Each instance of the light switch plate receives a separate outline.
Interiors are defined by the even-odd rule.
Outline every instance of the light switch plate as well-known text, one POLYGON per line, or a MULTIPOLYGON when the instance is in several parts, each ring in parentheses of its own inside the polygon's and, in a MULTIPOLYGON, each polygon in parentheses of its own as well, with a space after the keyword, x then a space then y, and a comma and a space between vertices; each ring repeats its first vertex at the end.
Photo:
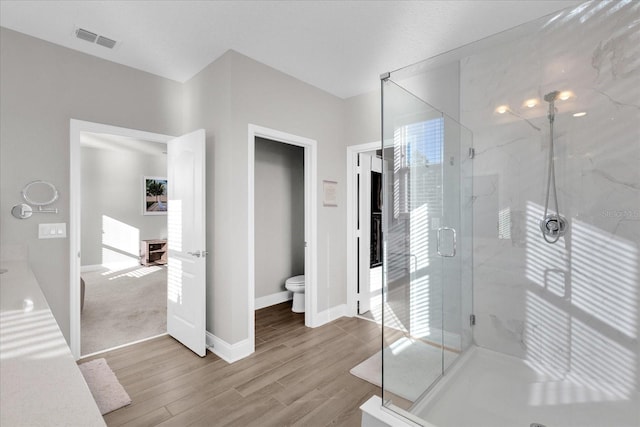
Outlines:
POLYGON ((39 228, 38 239, 66 238, 66 223, 46 223, 44 224, 39 224, 39 228))

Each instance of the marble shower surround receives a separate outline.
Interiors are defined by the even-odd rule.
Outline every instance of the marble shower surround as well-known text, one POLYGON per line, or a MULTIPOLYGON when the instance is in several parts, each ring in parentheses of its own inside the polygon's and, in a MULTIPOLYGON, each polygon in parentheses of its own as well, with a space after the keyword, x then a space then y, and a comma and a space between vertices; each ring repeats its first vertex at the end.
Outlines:
POLYGON ((621 395, 640 388, 640 200, 640 3, 636 2, 591 2, 532 25, 532 32, 460 60, 461 122, 473 131, 476 154, 474 162, 474 309, 477 319, 473 337, 479 346, 525 359, 544 372, 615 391, 621 395), (569 222, 568 234, 555 245, 545 244, 537 225, 544 209, 549 142, 548 104, 541 99, 552 90, 572 90, 573 96, 567 101, 558 101, 555 120, 556 174, 560 212, 569 222), (523 105, 527 99, 537 99, 540 104, 530 109, 523 105), (510 110, 503 115, 495 112, 499 105, 508 105, 510 110), (574 118, 573 113, 586 111, 588 115, 574 118))

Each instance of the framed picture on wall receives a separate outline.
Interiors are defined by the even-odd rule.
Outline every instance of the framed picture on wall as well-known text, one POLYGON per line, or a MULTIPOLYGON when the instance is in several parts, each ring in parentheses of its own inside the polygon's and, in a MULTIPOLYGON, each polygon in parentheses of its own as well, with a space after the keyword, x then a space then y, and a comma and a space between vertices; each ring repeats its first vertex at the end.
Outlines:
POLYGON ((330 181, 324 180, 323 183, 323 206, 328 207, 338 207, 337 200, 337 187, 338 183, 334 181, 330 181))
POLYGON ((168 202, 167 195, 167 178, 161 177, 155 177, 143 176, 143 215, 167 215, 167 206, 168 202))

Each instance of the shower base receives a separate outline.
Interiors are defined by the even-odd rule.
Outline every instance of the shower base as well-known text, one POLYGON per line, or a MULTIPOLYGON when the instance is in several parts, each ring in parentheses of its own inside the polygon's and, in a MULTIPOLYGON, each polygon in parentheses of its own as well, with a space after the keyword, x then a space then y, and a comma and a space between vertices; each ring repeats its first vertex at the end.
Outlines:
POLYGON ((640 393, 636 390, 624 390, 615 384, 598 387, 592 382, 563 380, 556 375, 550 374, 524 360, 477 347, 471 347, 451 370, 434 388, 427 398, 413 405, 409 415, 413 422, 386 408, 380 408, 380 398, 374 399, 362 406, 363 411, 362 426, 408 426, 447 427, 506 427, 540 425, 550 427, 640 427, 640 393))
POLYGON ((527 426, 538 424, 548 427, 640 427, 640 393, 634 390, 625 390, 613 383, 599 387, 592 380, 574 381, 563 379, 529 363, 525 360, 477 347, 473 347, 453 370, 433 391, 430 398, 413 406, 411 412, 436 427, 500 427, 527 426))

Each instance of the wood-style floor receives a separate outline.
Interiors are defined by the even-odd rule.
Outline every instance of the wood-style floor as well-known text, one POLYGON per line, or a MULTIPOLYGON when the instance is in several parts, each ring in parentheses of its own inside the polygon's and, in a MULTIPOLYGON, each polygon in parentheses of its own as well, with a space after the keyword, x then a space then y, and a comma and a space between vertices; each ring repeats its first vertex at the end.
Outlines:
POLYGON ((256 311, 256 353, 231 365, 209 352, 203 359, 197 356, 169 336, 162 337, 81 360, 104 357, 132 399, 131 405, 108 414, 104 417, 108 426, 253 426, 326 426, 360 426, 361 413, 358 407, 372 395, 380 395, 380 388, 350 374, 349 370, 381 349, 381 331, 377 324, 358 318, 342 318, 318 328, 304 327, 304 315, 290 312, 290 303, 285 303, 256 311))

